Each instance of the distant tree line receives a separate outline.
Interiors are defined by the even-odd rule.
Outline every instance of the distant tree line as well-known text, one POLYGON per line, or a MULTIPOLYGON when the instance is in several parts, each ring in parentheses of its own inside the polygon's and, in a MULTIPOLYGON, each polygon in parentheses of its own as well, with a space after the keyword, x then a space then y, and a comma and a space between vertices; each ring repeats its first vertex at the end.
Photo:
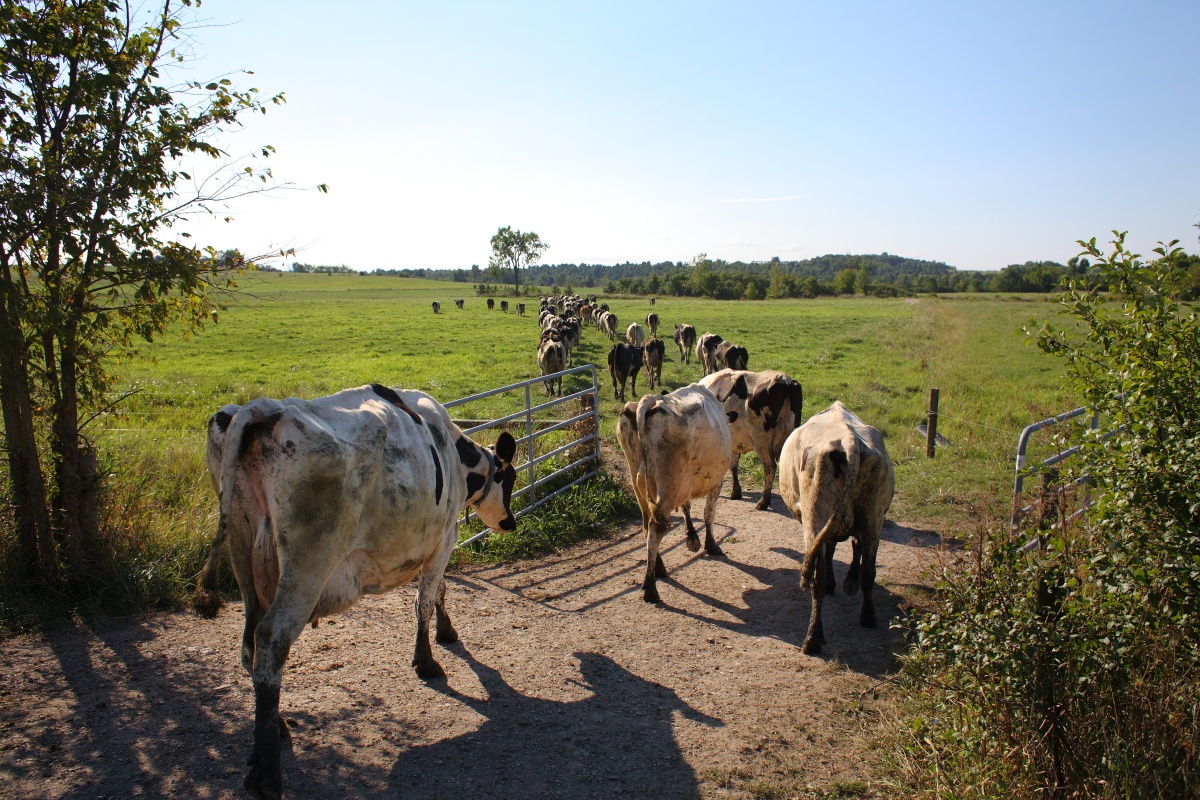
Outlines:
MULTIPOLYGON (((1092 269, 1088 259, 1076 257, 1063 264, 1053 261, 1032 261, 1010 265, 998 271, 960 270, 941 262, 907 258, 886 253, 871 255, 827 255, 800 261, 726 261, 701 254, 690 262, 626 262, 613 265, 591 264, 532 265, 526 268, 525 282, 533 286, 571 287, 613 293, 707 297, 717 299, 809 298, 855 294, 880 297, 910 296, 919 293, 994 292, 1017 293, 1048 293, 1060 289, 1064 277, 1084 279, 1092 269)), ((491 287, 485 270, 474 264, 470 269, 377 269, 367 274, 392 277, 420 278, 467 283, 486 293, 491 287)), ((1200 255, 1178 254, 1171 294, 1184 301, 1200 299, 1200 255)), ((355 273, 348 266, 318 266, 294 262, 292 272, 331 273, 355 273)))

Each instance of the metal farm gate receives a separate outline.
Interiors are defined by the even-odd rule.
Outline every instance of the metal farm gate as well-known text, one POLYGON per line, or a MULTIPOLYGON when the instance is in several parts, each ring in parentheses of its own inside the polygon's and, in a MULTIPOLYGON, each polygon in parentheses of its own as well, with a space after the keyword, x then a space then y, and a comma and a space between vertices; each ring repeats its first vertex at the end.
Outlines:
MULTIPOLYGON (((519 477, 524 473, 526 484, 513 493, 513 500, 530 494, 530 502, 514 514, 518 518, 578 484, 596 475, 599 469, 600 453, 599 424, 599 387, 596 368, 592 363, 548 375, 530 379, 444 403, 447 409, 456 409, 451 415, 467 435, 495 428, 508 429, 518 441, 518 457, 523 451, 526 461, 514 465, 519 477), (513 392, 523 399, 523 409, 495 419, 483 420, 464 418, 461 409, 469 404, 513 392), (588 388, 534 404, 533 387, 540 389, 544 381, 588 372, 591 384, 588 388), (538 442, 542 437, 558 431, 571 431, 575 438, 546 452, 538 453, 538 442), (586 465, 591 465, 584 474, 544 495, 539 492, 540 488, 586 465), (551 409, 572 410, 567 404, 575 402, 577 413, 567 418, 550 419, 536 417, 551 409), (570 463, 548 472, 543 465, 560 455, 572 452, 576 457, 570 463)), ((485 530, 457 544, 463 546, 487 536, 489 531, 485 530)), ((463 523, 475 515, 469 510, 464 514, 463 523)))

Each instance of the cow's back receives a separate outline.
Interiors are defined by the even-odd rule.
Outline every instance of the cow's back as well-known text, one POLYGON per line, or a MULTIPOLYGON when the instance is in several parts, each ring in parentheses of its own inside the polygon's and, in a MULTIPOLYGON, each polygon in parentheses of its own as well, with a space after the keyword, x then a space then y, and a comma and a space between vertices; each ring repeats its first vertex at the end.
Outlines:
POLYGON ((642 453, 640 469, 645 472, 652 502, 666 514, 693 498, 705 496, 722 482, 727 469, 730 449, 730 434, 723 408, 708 389, 698 384, 692 384, 667 395, 647 395, 638 403, 637 424, 642 453))

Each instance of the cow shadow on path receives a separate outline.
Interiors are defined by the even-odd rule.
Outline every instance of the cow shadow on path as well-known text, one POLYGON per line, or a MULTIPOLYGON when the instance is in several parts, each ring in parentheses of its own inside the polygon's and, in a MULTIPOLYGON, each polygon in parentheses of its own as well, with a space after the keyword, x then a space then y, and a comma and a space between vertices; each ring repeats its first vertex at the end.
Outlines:
MULTIPOLYGON (((669 596, 664 593, 664 610, 746 636, 773 638, 793 646, 799 651, 806 634, 811 610, 811 595, 799 588, 799 565, 803 560, 804 554, 791 548, 775 546, 769 549, 792 560, 794 565, 770 567, 741 562, 727 553, 718 563, 745 576, 761 586, 756 588, 735 578, 729 584, 743 586, 740 604, 713 596, 670 575, 665 582, 714 613, 698 612, 672 605, 669 596)), ((836 593, 826 597, 823 610, 826 644, 820 658, 827 661, 835 658, 852 670, 876 679, 883 679, 893 667, 897 638, 889 629, 890 622, 900 615, 901 597, 877 582, 873 590, 878 621, 876 629, 862 627, 859 622, 862 597, 861 590, 853 596, 847 596, 841 588, 850 564, 839 560, 843 550, 849 551, 849 544, 842 544, 835 555, 834 572, 838 587, 836 593)), ((731 529, 723 539, 734 537, 738 529, 731 529)))
POLYGON ((516 798, 577 800, 615 797, 700 798, 699 781, 675 739, 672 716, 676 713, 705 726, 721 727, 725 724, 692 708, 669 689, 636 676, 605 655, 576 651, 581 679, 568 681, 587 695, 583 699, 558 701, 533 697, 514 689, 496 669, 477 660, 459 644, 452 647, 481 682, 482 697, 464 694, 442 679, 428 686, 483 717, 477 729, 430 744, 416 744, 400 753, 388 771, 348 762, 345 754, 319 747, 304 760, 322 764, 321 769, 303 769, 303 784, 293 784, 301 796, 374 798, 411 798, 457 800, 516 798))

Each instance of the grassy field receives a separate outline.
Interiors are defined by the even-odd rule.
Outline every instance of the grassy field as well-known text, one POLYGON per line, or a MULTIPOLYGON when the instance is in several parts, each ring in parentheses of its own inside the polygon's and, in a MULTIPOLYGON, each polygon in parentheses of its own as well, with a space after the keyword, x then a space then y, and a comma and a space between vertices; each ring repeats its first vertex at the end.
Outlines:
MULTIPOLYGON (((893 515, 917 524, 958 525, 975 509, 1003 514, 1011 499, 1012 457, 1018 433, 1024 424, 1079 405, 1060 387, 1058 364, 1025 344, 1018 327, 1030 317, 1054 315, 1054 304, 994 295, 965 295, 920 298, 742 301, 660 298, 656 307, 668 348, 663 380, 670 389, 694 381, 702 375, 698 363, 682 364, 670 338, 675 323, 688 322, 700 333, 713 331, 750 349, 750 369, 780 368, 805 386, 805 418, 838 399, 884 433, 897 468, 897 495, 893 515), (924 419, 930 386, 941 389, 940 432, 952 442, 931 461, 924 458, 924 438, 914 430, 924 419)), ((243 403, 259 395, 312 397, 371 382, 422 389, 444 401, 536 376, 537 297, 524 299, 531 311, 525 318, 490 310, 468 285, 396 278, 258 273, 247 276, 216 324, 188 340, 169 334, 143 349, 154 360, 120 365, 123 388, 135 393, 121 405, 125 416, 105 418, 104 448, 116 461, 166 459, 165 473, 201 471, 202 430, 208 415, 227 402, 243 403), (464 311, 452 306, 456 297, 466 298, 464 311), (430 311, 433 299, 443 304, 440 315, 430 311)), ((605 368, 609 341, 595 329, 586 329, 574 362, 601 366, 603 432, 610 442, 617 408, 605 368)), ((622 325, 644 320, 651 308, 645 298, 605 298, 622 325)), ((501 397, 485 410, 496 415, 517 409, 501 397)), ((565 388, 583 388, 587 381, 579 375, 565 388)), ((197 509, 213 502, 210 494, 197 500, 197 509)), ((747 459, 754 487, 753 456, 747 459)))

